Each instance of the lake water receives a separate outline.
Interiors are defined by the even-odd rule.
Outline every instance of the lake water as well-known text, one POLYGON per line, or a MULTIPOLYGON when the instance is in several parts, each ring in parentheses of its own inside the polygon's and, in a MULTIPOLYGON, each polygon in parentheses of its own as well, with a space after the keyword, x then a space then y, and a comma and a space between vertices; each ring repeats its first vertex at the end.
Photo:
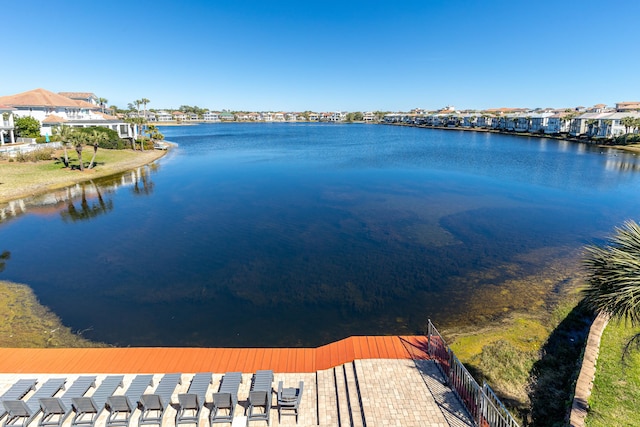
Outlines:
POLYGON ((119 345, 148 346, 297 346, 318 345, 354 334, 409 334, 422 332, 429 317, 438 324, 475 322, 475 307, 482 307, 488 317, 513 309, 521 299, 544 304, 550 287, 509 288, 509 283, 521 276, 534 277, 555 261, 574 255, 585 243, 596 242, 627 218, 640 218, 640 160, 632 154, 560 141, 481 133, 370 125, 292 124, 221 124, 163 128, 166 138, 180 145, 157 164, 120 176, 83 185, 4 208, 0 230, 0 250, 12 253, 0 278, 30 284, 41 302, 61 317, 64 323, 89 338, 119 345))

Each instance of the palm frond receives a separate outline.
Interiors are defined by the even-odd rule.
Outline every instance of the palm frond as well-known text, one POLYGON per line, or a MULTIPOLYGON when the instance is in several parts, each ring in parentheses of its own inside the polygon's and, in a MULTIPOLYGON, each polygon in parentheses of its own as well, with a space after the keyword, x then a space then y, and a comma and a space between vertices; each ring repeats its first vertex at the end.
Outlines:
POLYGON ((584 265, 588 272, 587 286, 583 291, 585 304, 597 312, 607 312, 614 319, 628 321, 634 326, 640 325, 640 225, 634 221, 627 221, 620 227, 616 227, 614 233, 604 246, 588 245, 584 250, 584 265))

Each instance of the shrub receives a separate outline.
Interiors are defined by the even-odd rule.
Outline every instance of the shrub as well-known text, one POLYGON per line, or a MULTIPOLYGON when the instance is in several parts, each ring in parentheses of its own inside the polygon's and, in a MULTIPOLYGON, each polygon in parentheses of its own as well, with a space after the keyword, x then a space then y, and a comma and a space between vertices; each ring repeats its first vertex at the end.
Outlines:
POLYGON ((627 135, 623 135, 616 137, 615 142, 618 145, 622 145, 638 143, 640 142, 640 134, 625 134, 627 135))
POLYGON ((75 128, 74 130, 85 136, 87 141, 91 141, 91 138, 94 130, 107 136, 105 140, 99 142, 99 148, 108 149, 122 149, 125 147, 125 143, 118 135, 116 131, 108 128, 95 126, 94 127, 80 128, 75 128))
POLYGON ((137 144, 143 144, 145 150, 149 150, 154 148, 154 143, 147 137, 139 137, 136 141, 137 144))
POLYGON ((22 151, 16 155, 15 160, 19 162, 34 162, 46 160, 51 160, 54 150, 50 148, 44 148, 24 153, 22 151))
MULTIPOLYGON (((61 139, 59 135, 50 135, 49 138, 49 142, 56 142, 61 141, 61 139)), ((45 136, 40 136, 36 138, 36 143, 46 143, 47 141, 45 136)))

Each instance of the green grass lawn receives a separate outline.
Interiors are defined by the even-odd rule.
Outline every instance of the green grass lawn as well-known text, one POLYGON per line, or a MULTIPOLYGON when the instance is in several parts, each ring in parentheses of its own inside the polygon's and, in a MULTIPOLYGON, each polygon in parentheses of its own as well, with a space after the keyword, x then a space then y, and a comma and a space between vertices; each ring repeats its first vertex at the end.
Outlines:
POLYGON ((589 412, 585 424, 590 427, 633 426, 640 426, 640 348, 634 348, 623 365, 621 360, 623 349, 630 337, 640 332, 640 328, 625 327, 624 323, 610 322, 603 333, 592 394, 589 400, 589 412))

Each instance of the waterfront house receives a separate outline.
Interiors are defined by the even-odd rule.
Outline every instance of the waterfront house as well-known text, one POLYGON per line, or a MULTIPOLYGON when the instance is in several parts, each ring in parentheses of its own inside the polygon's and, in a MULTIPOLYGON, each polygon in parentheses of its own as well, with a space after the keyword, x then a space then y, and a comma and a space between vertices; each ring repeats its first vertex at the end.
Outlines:
POLYGON ((187 120, 187 115, 184 113, 180 111, 175 111, 171 113, 174 120, 178 122, 182 122, 187 120))
POLYGON ((471 128, 476 126, 478 118, 476 114, 464 114, 462 117, 461 126, 467 128, 471 128))
POLYGON ((346 120, 347 113, 346 112, 336 111, 338 112, 334 112, 329 115, 329 121, 334 122, 341 122, 346 120))
POLYGON ((547 119, 547 123, 543 131, 547 134, 555 134, 568 133, 570 129, 570 125, 571 121, 572 113, 564 112, 560 112, 552 115, 547 119))
POLYGON ((53 129, 62 124, 73 127, 86 127, 97 126, 109 128, 118 132, 119 138, 137 138, 138 134, 137 126, 133 126, 116 117, 102 113, 99 106, 90 103, 83 100, 76 100, 42 89, 33 90, 13 95, 9 95, 0 97, 0 104, 10 107, 15 117, 33 117, 41 123, 40 133, 44 136, 53 134, 53 129))
POLYGON ((295 113, 287 113, 286 116, 286 121, 291 122, 296 122, 297 120, 297 114, 295 113))
POLYGON ((14 118, 13 114, 12 107, 0 104, 0 114, 3 116, 0 120, 0 145, 4 145, 6 142, 11 143, 15 143, 14 124, 14 118))
POLYGON ((492 124, 495 119, 496 118, 492 116, 485 113, 478 116, 476 122, 476 126, 483 128, 490 128, 492 124))
POLYGON ((586 112, 572 119, 569 132, 570 136, 604 137, 607 133, 608 123, 603 120, 607 120, 611 113, 593 112, 586 112), (600 129, 604 124, 606 129, 600 129))
POLYGON ((640 111, 640 102, 628 101, 624 101, 626 102, 622 102, 616 103, 616 111, 620 112, 633 111, 640 111))
POLYGON ((231 121, 235 121, 235 116, 229 112, 223 112, 219 114, 219 116, 221 121, 227 121, 225 122, 231 121))
POLYGON ((374 122, 376 121, 375 114, 372 112, 365 112, 363 115, 363 121, 366 122, 374 122))
POLYGON ((309 114, 309 121, 319 121, 319 114, 317 113, 312 112, 310 113, 309 114))
POLYGON ((200 120, 198 114, 194 113, 188 113, 188 117, 187 120, 192 121, 198 121, 200 120))
POLYGON ((273 121, 280 122, 284 122, 285 120, 285 118, 284 113, 280 112, 278 112, 273 114, 273 121))
POLYGON ((609 113, 599 119, 598 127, 599 133, 595 136, 598 138, 614 138, 633 131, 632 129, 628 129, 622 124, 622 120, 626 117, 631 117, 636 119, 640 119, 640 111, 624 111, 622 112, 615 112, 609 113))
POLYGON ((206 111, 203 116, 203 120, 206 122, 218 122, 220 121, 219 114, 216 112, 206 111))
POLYGON ((535 113, 530 116, 529 128, 529 132, 534 133, 540 133, 545 132, 548 125, 549 120, 554 114, 550 112, 544 112, 540 113, 535 113))
POLYGON ((164 110, 160 110, 155 113, 157 121, 160 122, 168 122, 173 120, 173 116, 171 114, 164 110))
POLYGON ((569 135, 576 137, 586 134, 587 128, 587 120, 593 120, 593 116, 597 116, 597 113, 583 113, 576 117, 571 120, 569 131, 569 135))
POLYGON ((86 102, 91 104, 95 106, 99 106, 99 99, 94 93, 88 92, 58 92, 58 94, 73 100, 77 100, 86 102))

